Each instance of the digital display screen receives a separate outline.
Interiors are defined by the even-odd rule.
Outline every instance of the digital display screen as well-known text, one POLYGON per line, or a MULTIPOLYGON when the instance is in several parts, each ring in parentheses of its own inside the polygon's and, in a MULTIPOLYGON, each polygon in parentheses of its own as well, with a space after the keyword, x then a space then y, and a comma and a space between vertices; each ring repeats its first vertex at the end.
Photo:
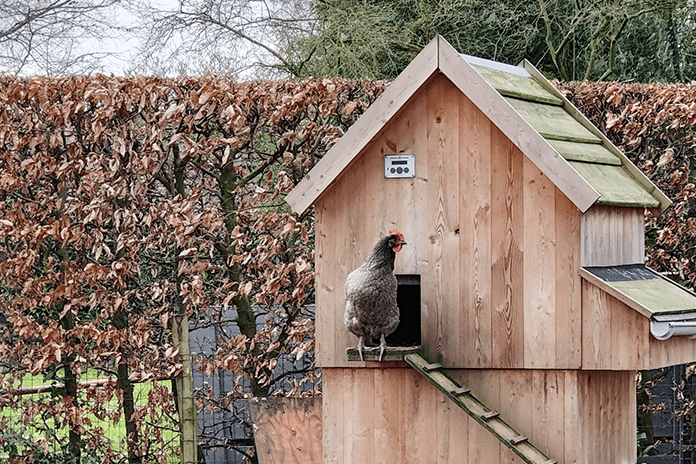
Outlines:
POLYGON ((407 160, 392 160, 391 163, 393 165, 404 165, 408 164, 407 160))

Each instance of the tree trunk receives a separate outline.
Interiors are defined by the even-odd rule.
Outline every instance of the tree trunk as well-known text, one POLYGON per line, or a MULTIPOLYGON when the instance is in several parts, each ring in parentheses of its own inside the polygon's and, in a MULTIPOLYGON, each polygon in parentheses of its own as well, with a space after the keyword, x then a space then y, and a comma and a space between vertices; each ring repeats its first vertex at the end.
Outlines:
POLYGON ((672 63, 676 82, 684 82, 680 67, 680 60, 679 49, 674 25, 673 14, 673 9, 668 7, 666 12, 667 16, 668 40, 672 58, 672 63))
MULTIPOLYGON (((139 441, 139 435, 137 425, 133 418, 135 412, 134 389, 132 382, 129 379, 129 370, 127 362, 121 361, 117 367, 117 379, 118 385, 123 394, 123 412, 125 420, 127 443, 128 462, 131 464, 141 464, 142 460, 138 454, 139 441)), ((118 310, 114 316, 113 320, 113 324, 116 329, 121 330, 125 329, 127 326, 126 314, 122 310, 118 310)))
MULTIPOLYGON (((71 354, 65 357, 64 370, 64 398, 69 399, 73 408, 78 408, 78 394, 77 377, 72 371, 71 366, 75 359, 75 355, 71 354)), ((69 432, 69 451, 77 458, 77 462, 80 462, 81 450, 81 435, 79 432, 79 426, 75 424, 69 418, 68 422, 69 432)), ((69 312, 60 321, 61 325, 64 330, 69 330, 74 329, 75 323, 73 315, 69 312)))

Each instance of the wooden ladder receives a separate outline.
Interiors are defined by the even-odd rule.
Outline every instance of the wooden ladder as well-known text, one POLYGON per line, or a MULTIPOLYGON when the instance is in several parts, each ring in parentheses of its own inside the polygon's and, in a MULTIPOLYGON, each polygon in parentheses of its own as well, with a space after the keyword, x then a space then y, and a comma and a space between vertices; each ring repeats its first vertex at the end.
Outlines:
POLYGON ((462 387, 443 372, 441 372, 442 366, 437 363, 428 363, 418 352, 404 355, 404 360, 424 376, 456 404, 509 448, 527 464, 556 464, 556 461, 549 459, 542 452, 529 442, 527 437, 518 433, 500 418, 498 413, 487 407, 471 394, 470 390, 462 387))

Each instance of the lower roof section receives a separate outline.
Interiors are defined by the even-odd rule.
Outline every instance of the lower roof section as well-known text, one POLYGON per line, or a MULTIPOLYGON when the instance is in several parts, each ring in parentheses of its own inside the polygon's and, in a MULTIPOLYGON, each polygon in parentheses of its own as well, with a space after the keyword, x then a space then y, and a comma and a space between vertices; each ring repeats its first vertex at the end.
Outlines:
POLYGON ((696 338, 696 294, 690 291, 641 264, 603 267, 587 267, 581 268, 581 275, 584 279, 598 287, 646 317, 650 318, 650 334, 658 340, 666 340, 673 336, 687 336, 691 338, 696 338))
POLYGON ((668 279, 642 264, 601 267, 584 267, 580 269, 582 277, 647 317, 670 314, 696 313, 696 294, 668 279))

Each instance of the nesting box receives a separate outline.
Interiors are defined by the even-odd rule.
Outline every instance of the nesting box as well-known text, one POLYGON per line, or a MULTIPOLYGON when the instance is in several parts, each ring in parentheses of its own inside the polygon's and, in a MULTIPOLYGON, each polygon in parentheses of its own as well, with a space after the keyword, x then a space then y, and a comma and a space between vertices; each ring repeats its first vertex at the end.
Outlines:
POLYGON ((696 296, 644 266, 644 209, 662 212, 671 201, 529 63, 513 66, 461 55, 440 37, 433 40, 336 144, 286 199, 297 213, 315 205, 316 253, 316 358, 323 371, 323 443, 324 463, 385 462, 546 462, 519 454, 513 441, 532 441, 552 463, 636 463, 636 370, 696 361, 696 296), (405 362, 349 361, 346 350, 358 341, 343 326, 345 277, 366 258, 375 242, 394 226, 400 229, 409 243, 395 257, 402 313, 400 344, 418 345, 426 361, 443 367, 445 374, 503 418, 519 435, 505 438, 436 388, 405 362))

